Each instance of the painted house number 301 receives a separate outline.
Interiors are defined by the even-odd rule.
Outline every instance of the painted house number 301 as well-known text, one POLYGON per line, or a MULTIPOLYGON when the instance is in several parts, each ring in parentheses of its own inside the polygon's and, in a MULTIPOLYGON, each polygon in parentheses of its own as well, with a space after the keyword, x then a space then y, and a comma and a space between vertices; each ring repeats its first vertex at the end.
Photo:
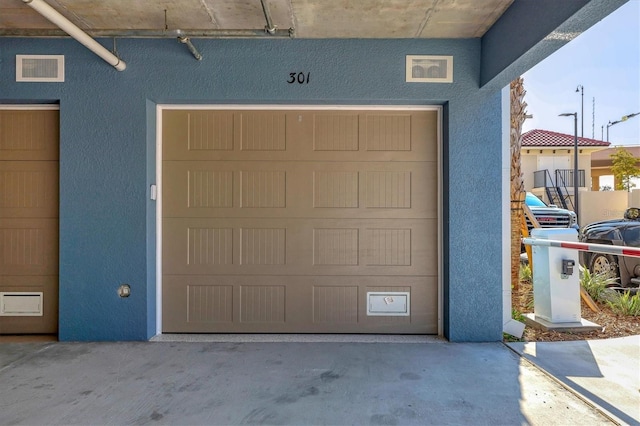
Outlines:
POLYGON ((301 84, 309 84, 310 72, 305 73, 301 72, 295 73, 296 72, 292 72, 290 73, 289 74, 289 78, 287 79, 287 83, 292 84, 296 83, 301 84))

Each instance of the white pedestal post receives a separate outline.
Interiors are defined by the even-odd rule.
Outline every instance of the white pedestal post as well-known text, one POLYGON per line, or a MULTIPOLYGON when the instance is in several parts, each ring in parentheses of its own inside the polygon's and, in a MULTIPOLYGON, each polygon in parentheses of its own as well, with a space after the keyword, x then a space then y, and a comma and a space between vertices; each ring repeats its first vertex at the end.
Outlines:
MULTIPOLYGON (((581 319, 580 296, 579 263, 578 250, 554 247, 537 246, 533 245, 533 279, 534 301, 534 313, 536 318, 541 318, 551 323, 579 323, 581 319)), ((532 229, 532 237, 538 239, 555 240, 573 242, 577 242, 577 230, 569 228, 552 229, 546 228, 532 229)))

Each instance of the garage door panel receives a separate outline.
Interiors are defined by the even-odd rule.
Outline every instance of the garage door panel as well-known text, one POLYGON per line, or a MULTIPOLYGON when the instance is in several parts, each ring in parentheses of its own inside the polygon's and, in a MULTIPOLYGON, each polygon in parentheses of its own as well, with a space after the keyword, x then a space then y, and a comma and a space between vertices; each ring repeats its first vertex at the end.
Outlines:
POLYGON ((312 151, 317 154, 335 152, 347 153, 360 151, 360 113, 353 111, 334 111, 330 112, 310 112, 299 115, 299 121, 307 123, 306 127, 313 126, 310 130, 312 137, 312 151))
POLYGON ((243 274, 328 275, 332 274, 435 275, 437 270, 435 242, 437 238, 437 220, 399 220, 313 219, 191 219, 166 218, 164 222, 163 233, 165 241, 172 241, 163 249, 163 271, 169 274, 208 274, 212 275, 243 274))
POLYGON ((240 147, 241 151, 287 151, 287 113, 283 111, 242 111, 234 114, 240 127, 240 147))
POLYGON ((403 275, 414 274, 435 275, 437 269, 434 243, 437 239, 437 221, 396 220, 391 226, 388 221, 362 220, 301 220, 271 219, 253 220, 231 219, 166 219, 163 234, 172 244, 164 249, 163 268, 166 273, 193 274, 292 274, 300 275, 317 274, 368 274, 403 275))
POLYGON ((258 333, 270 332, 397 333, 398 326, 410 333, 437 333, 437 313, 433 306, 438 291, 435 277, 402 277, 389 282, 389 278, 372 276, 296 277, 272 276, 261 278, 261 283, 257 285, 255 277, 218 276, 214 278, 199 276, 190 277, 167 275, 165 279, 165 290, 163 308, 164 324, 162 329, 166 332, 224 332, 229 330, 258 333), (410 294, 410 315, 401 317, 367 315, 367 293, 372 291, 393 293, 405 292, 410 294))
POLYGON ((165 111, 162 118, 163 132, 163 160, 226 160, 231 155, 249 160, 268 159, 281 159, 296 149, 288 149, 289 128, 287 120, 294 120, 295 116, 290 116, 284 111, 201 111, 165 111))
POLYGON ((50 161, 0 161, 0 211, 0 217, 25 218, 29 217, 52 218, 58 217, 58 162, 50 161))
POLYGON ((0 160, 41 161, 58 161, 59 157, 59 110, 4 110, 0 115, 0 160))
POLYGON ((292 279, 288 277, 268 276, 261 279, 257 285, 255 277, 237 276, 218 276, 214 278, 205 276, 181 276, 165 275, 163 286, 165 294, 163 294, 163 331, 168 332, 217 332, 240 327, 238 331, 275 330, 283 332, 292 326, 290 321, 300 316, 296 289, 286 285, 292 279))
POLYGON ((304 113, 299 116, 303 122, 313 122, 311 152, 307 151, 311 159, 318 161, 414 161, 418 158, 423 159, 435 159, 437 155, 437 112, 426 112, 344 111, 318 111, 304 113), (355 129, 357 116, 357 130, 355 129))
POLYGON ((208 277, 197 276, 193 277, 173 276, 164 274, 163 279, 163 301, 162 305, 163 319, 163 332, 215 331, 215 326, 229 327, 233 322, 234 307, 233 302, 233 283, 221 283, 220 280, 213 280, 208 277))
POLYGON ((204 158, 208 159, 225 152, 235 150, 237 143, 237 139, 232 112, 218 111, 214 114, 209 111, 167 111, 162 115, 163 137, 163 159, 169 160, 176 159, 191 159, 196 160, 204 158))
POLYGON ((163 160, 220 161, 234 160, 267 161, 295 160, 303 161, 415 161, 416 157, 423 158, 437 158, 437 112, 327 111, 222 111, 218 110, 202 111, 176 111, 163 112, 163 160))
POLYGON ((3 219, 0 225, 0 275, 52 275, 58 273, 58 251, 57 244, 58 238, 57 219, 35 219, 3 219))
POLYGON ((264 163, 241 162, 165 162, 163 173, 163 213, 165 217, 345 217, 383 218, 387 217, 408 218, 437 218, 437 166, 435 162, 386 163, 382 162, 368 163, 357 162, 325 163, 270 162, 264 163))

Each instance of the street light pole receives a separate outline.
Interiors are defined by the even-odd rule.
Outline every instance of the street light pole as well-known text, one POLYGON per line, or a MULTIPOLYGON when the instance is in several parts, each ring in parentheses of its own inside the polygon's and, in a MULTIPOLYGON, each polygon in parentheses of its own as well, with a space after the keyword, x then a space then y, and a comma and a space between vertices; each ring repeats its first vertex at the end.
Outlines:
POLYGON ((572 113, 563 113, 558 116, 574 116, 574 198, 575 202, 574 204, 574 208, 576 215, 577 223, 579 224, 579 197, 578 193, 579 183, 578 171, 579 173, 578 164, 578 143, 577 122, 577 118, 578 112, 572 113))
POLYGON ((614 125, 628 120, 628 119, 638 115, 640 115, 640 112, 637 113, 629 114, 622 117, 620 118, 622 119, 613 122, 609 121, 609 123, 607 125, 607 142, 609 142, 609 127, 613 126, 614 125))
POLYGON ((584 89, 583 85, 578 85, 576 89, 576 92, 581 92, 581 137, 584 137, 584 89))

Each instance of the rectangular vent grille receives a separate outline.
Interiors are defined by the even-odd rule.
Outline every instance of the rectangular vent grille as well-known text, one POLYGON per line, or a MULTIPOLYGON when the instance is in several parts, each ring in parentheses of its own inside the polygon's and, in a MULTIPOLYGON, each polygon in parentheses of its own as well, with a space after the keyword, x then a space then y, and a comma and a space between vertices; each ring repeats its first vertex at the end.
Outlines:
POLYGON ((16 55, 16 82, 64 82, 64 55, 16 55))
POLYGON ((410 292, 367 292, 367 316, 410 316, 410 292))
POLYGON ((0 292, 0 316, 43 316, 43 292, 0 292))
POLYGON ((414 55, 406 55, 406 82, 412 82, 435 83, 453 83, 453 56, 436 56, 414 55))

